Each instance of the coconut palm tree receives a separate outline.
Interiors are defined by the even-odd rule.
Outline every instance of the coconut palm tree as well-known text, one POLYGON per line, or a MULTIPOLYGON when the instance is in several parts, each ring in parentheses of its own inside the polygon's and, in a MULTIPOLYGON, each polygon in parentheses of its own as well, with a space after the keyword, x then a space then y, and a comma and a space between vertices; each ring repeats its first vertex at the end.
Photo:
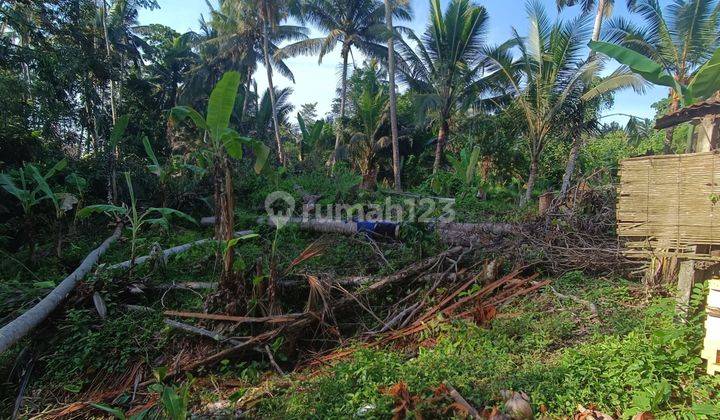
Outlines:
MULTIPOLYGON (((609 18, 612 13, 615 2, 614 0, 556 0, 556 4, 559 11, 565 8, 580 5, 583 13, 588 13, 595 9, 596 11, 591 40, 596 41, 600 38, 602 23, 605 18, 609 18)), ((631 10, 634 8, 637 0, 626 0, 627 7, 631 10)))
MULTIPOLYGON (((273 130, 273 126, 271 96, 269 88, 264 91, 259 99, 257 111, 255 118, 255 124, 256 136, 263 139, 267 138, 267 134, 273 130)), ((276 98, 275 107, 275 113, 280 126, 289 125, 289 118, 290 114, 293 110, 293 106, 290 102, 290 97, 293 92, 291 88, 275 88, 274 97, 276 98)))
POLYGON ((515 102, 523 117, 526 131, 525 135, 530 153, 531 163, 523 203, 529 202, 538 174, 539 159, 547 143, 553 134, 564 130, 562 115, 567 111, 576 113, 583 103, 587 103, 601 95, 629 85, 641 90, 643 84, 638 78, 621 71, 616 72, 589 90, 586 81, 594 79, 601 67, 601 62, 595 58, 587 60, 583 57, 585 45, 589 36, 589 21, 586 15, 564 22, 560 20, 551 22, 541 4, 536 1, 527 4, 530 26, 528 37, 521 37, 515 28, 513 38, 521 54, 514 61, 492 54, 487 58, 492 62, 491 68, 506 79, 515 94, 515 102))
MULTIPOLYGON (((263 62, 267 71, 274 135, 279 159, 282 163, 285 158, 280 138, 279 129, 280 122, 277 113, 277 98, 272 77, 273 69, 294 82, 294 75, 278 53, 280 42, 294 41, 307 38, 307 29, 301 26, 283 25, 278 23, 287 16, 288 12, 286 5, 276 2, 267 2, 260 0, 253 2, 234 0, 225 0, 220 2, 220 9, 212 11, 213 20, 211 23, 219 35, 210 41, 218 47, 217 57, 239 64, 250 77, 256 71, 258 62, 263 62)), ((241 115, 244 117, 251 80, 248 76, 244 88, 245 92, 241 115)))
MULTIPOLYGON (((283 48, 282 52, 285 56, 308 55, 318 54, 320 63, 324 56, 335 48, 339 43, 342 61, 340 103, 340 112, 336 135, 335 147, 329 163, 333 165, 336 160, 344 130, 347 95, 348 61, 352 48, 358 49, 367 56, 378 58, 382 60, 387 56, 387 48, 381 45, 387 41, 386 30, 384 26, 385 14, 385 6, 381 0, 308 0, 302 3, 302 21, 311 23, 326 34, 326 36, 299 41, 283 48)), ((392 15, 400 19, 409 19, 410 15, 405 7, 394 7, 392 15)))
MULTIPOLYGON (((607 40, 634 50, 655 61, 679 83, 684 86, 689 83, 698 67, 709 60, 711 55, 720 45, 720 3, 716 0, 675 0, 663 10, 657 0, 635 0, 632 10, 641 15, 645 22, 645 26, 639 26, 627 19, 617 18, 609 22, 607 30, 607 40)), ((670 101, 669 113, 677 110, 681 101, 680 93, 671 88, 669 95, 670 101)), ((670 153, 674 129, 671 127, 666 130, 664 145, 664 153, 670 153)))
POLYGON ((398 46, 404 62, 399 68, 401 77, 408 86, 415 91, 423 107, 435 113, 438 130, 433 168, 433 175, 439 170, 443 149, 448 139, 451 120, 456 111, 477 98, 477 92, 473 87, 477 84, 479 75, 483 65, 486 48, 484 41, 488 23, 488 14, 484 7, 474 5, 468 0, 452 0, 444 14, 439 0, 430 0, 431 7, 429 24, 422 38, 410 32, 407 36, 418 45, 415 51, 405 40, 398 40, 398 46))
MULTIPOLYGON (((598 41, 600 37, 603 20, 611 15, 614 7, 614 0, 556 0, 556 4, 559 10, 569 7, 580 5, 583 13, 589 13, 594 9, 596 10, 591 38, 591 41, 598 41)), ((578 135, 573 140, 570 153, 566 165, 566 170, 563 179, 560 192, 560 197, 564 198, 569 188, 571 179, 582 144, 582 136, 578 135)), ((626 0, 628 8, 632 9, 636 0, 626 0)), ((591 50, 589 54, 591 58, 596 53, 591 50)))
MULTIPOLYGON (((385 21, 388 34, 387 49, 388 47, 388 66, 389 112, 391 128, 392 153, 394 180, 394 186, 396 191, 402 191, 401 181, 400 156, 399 148, 398 135, 397 109, 395 74, 396 74, 394 45, 395 39, 394 35, 395 29, 393 25, 393 10, 396 6, 394 0, 384 0, 385 12, 385 21)), ((407 5, 406 0, 400 0, 402 5, 407 5)))
POLYGON ((389 97, 386 87, 380 84, 373 71, 369 71, 362 81, 360 92, 352 98, 359 128, 351 137, 349 145, 350 152, 363 180, 361 185, 362 189, 371 190, 375 188, 379 168, 378 167, 377 155, 380 150, 387 146, 391 139, 382 133, 385 129, 388 115, 388 105, 389 97))

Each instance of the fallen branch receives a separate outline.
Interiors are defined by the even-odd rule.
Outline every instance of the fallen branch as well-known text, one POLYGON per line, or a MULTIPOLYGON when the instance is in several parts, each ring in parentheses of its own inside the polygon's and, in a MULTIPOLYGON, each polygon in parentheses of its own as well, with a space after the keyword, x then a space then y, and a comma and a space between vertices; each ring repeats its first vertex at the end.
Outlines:
POLYGON ((444 385, 449 395, 455 402, 470 418, 475 419, 480 419, 482 418, 478 411, 468 403, 456 389, 452 385, 445 383, 444 385))
MULTIPOLYGON (((301 333, 307 330, 320 320, 319 316, 311 311, 300 314, 291 314, 295 318, 276 329, 265 332, 237 345, 185 366, 168 374, 168 376, 174 376, 182 372, 189 372, 201 367, 211 365, 229 357, 237 355, 245 351, 268 343, 281 334, 289 335, 293 333, 301 333)), ((383 278, 362 290, 355 296, 347 296, 338 300, 328 309, 331 314, 357 304, 358 297, 383 290, 424 273, 447 258, 460 255, 464 247, 453 247, 438 255, 426 259, 394 274, 383 278)), ((165 314, 171 316, 180 316, 229 321, 251 322, 261 320, 260 322, 270 322, 270 320, 287 319, 288 315, 272 317, 253 318, 245 317, 233 317, 225 315, 166 311, 165 314)), ((141 385, 148 385, 150 381, 141 385)))
POLYGON ((170 290, 175 289, 198 290, 217 289, 218 283, 216 282, 185 282, 183 283, 173 283, 161 284, 153 286, 152 285, 152 289, 157 290, 170 290))
MULTIPOLYGON (((203 239, 195 241, 163 250, 161 255, 155 255, 153 254, 139 257, 134 260, 134 264, 131 260, 129 260, 106 267, 111 270, 118 269, 128 269, 132 266, 137 266, 142 264, 153 258, 160 256, 163 260, 167 260, 170 256, 184 252, 194 247, 216 241, 213 239, 203 239)), ((254 233, 253 231, 247 230, 245 231, 240 231, 235 233, 235 236, 241 236, 254 233)))
POLYGON ((599 319, 599 313, 596 305, 589 301, 578 297, 573 295, 568 295, 562 294, 552 287, 550 289, 554 295, 561 299, 568 299, 573 301, 579 304, 585 305, 589 309, 593 316, 599 319))
POLYGON ((291 314, 275 316, 259 317, 254 317, 234 316, 219 314, 192 312, 185 312, 168 310, 163 312, 166 316, 170 316, 186 318, 204 319, 240 323, 269 323, 273 324, 282 323, 286 323, 294 320, 303 315, 304 314, 291 314))
POLYGON ((51 312, 56 309, 59 305, 76 286, 81 279, 88 273, 97 262, 102 254, 104 254, 111 244, 117 240, 121 235, 123 225, 119 224, 116 228, 113 234, 109 237, 97 248, 88 254, 77 269, 63 280, 62 282, 37 304, 14 320, 4 326, 0 330, 0 354, 26 335, 48 317, 51 312))
POLYGON ((266 343, 264 346, 264 350, 266 353, 268 357, 271 364, 278 373, 282 376, 286 375, 285 374, 284 372, 276 362, 270 348, 266 343))
POLYGON ((171 327, 195 334, 210 338, 218 342, 227 342, 233 345, 238 345, 242 343, 236 339, 228 338, 218 333, 202 328, 168 319, 164 319, 164 323, 171 327))

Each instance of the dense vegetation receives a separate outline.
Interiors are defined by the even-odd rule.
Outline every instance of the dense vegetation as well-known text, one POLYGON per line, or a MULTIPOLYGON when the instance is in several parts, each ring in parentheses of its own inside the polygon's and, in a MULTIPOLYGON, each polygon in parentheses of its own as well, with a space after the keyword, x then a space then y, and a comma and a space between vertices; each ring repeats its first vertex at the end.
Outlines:
MULTIPOLYGON (((622 88, 642 94, 651 83, 669 88, 669 96, 653 105, 657 117, 714 96, 720 87, 720 4, 717 0, 627 1, 631 16, 613 18, 612 0, 527 2, 527 27, 496 46, 486 40, 493 18, 484 7, 469 0, 415 2, 384 0, 218 0, 200 21, 200 30, 183 33, 159 24, 139 25, 138 10, 159 8, 157 0, 11 0, 0 3, 0 325, 5 325, 41 300, 120 224, 124 235, 42 325, 0 355, 2 417, 59 414, 130 416, 143 413, 162 418, 183 418, 191 412, 283 418, 390 417, 415 413, 433 417, 465 415, 434 390, 449 383, 476 408, 502 407, 501 390, 526 391, 536 412, 555 417, 573 415, 579 404, 625 418, 647 411, 670 418, 718 418, 720 381, 704 375, 701 359, 704 287, 697 287, 688 323, 675 323, 670 284, 649 290, 620 270, 558 270, 545 252, 526 245, 506 254, 495 239, 473 249, 473 269, 496 259, 506 273, 520 264, 553 282, 554 290, 598 304, 599 314, 546 289, 505 303, 492 321, 434 318, 414 342, 377 348, 364 342, 379 316, 370 310, 353 321, 337 319, 310 343, 278 336, 249 358, 228 357, 186 375, 166 376, 178 366, 205 357, 223 345, 183 334, 164 323, 164 309, 258 317, 313 312, 331 296, 312 286, 322 279, 391 275, 448 248, 433 227, 451 201, 457 222, 506 222, 562 230, 572 226, 603 226, 602 238, 614 238, 614 231, 591 217, 612 206, 619 161, 631 156, 692 152, 690 124, 658 132, 650 120, 631 116, 626 126, 604 122, 622 88), (267 196, 282 190, 304 205, 356 204, 383 209, 432 197, 431 224, 405 220, 396 239, 312 232, 292 224, 276 228, 264 222, 267 196), (287 59, 300 55, 324 56, 340 55, 336 98, 328 115, 318 115, 316 102, 292 106, 293 89, 275 87, 274 74, 295 80, 287 59), (327 351, 341 345, 354 353, 330 366, 302 370, 315 351, 327 351), (593 222, 578 223, 565 198, 592 190, 605 201, 574 209, 593 222), (413 18, 412 6, 430 9, 425 32, 415 33, 403 25, 413 18), (538 215, 537 197, 551 191, 562 214, 538 215), (161 250, 207 238, 214 239, 166 259, 161 250), (578 9, 572 19, 552 18, 550 7, 578 9), (310 283, 309 292, 290 292, 283 282, 310 283), (409 400, 391 390, 400 383, 408 386, 409 400), (211 291, 176 285, 218 283, 211 291), (297 368, 298 372, 282 376, 271 372, 297 368), (214 215, 214 228, 199 222, 214 215), (257 79, 270 86, 259 93, 257 79), (127 268, 107 267, 128 260, 127 268)), ((368 304, 382 317, 401 298, 390 292, 368 304)), ((451 288, 416 285, 416 294, 427 293, 433 305, 451 288)), ((245 327, 227 332, 244 339, 262 330, 245 327)))

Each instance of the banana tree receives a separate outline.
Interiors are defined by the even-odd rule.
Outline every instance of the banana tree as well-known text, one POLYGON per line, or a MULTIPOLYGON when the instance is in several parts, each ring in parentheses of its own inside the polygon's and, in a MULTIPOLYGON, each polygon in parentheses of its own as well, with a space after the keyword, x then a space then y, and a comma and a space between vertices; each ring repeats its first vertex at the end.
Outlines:
POLYGON ((466 185, 471 185, 476 179, 478 172, 478 166, 481 149, 477 146, 476 146, 471 149, 467 148, 461 150, 458 157, 455 157, 451 155, 446 156, 448 160, 453 168, 456 177, 462 181, 466 185))
MULTIPOLYGON (((216 224, 216 238, 220 241, 226 242, 233 239, 234 214, 234 195, 231 168, 229 158, 242 159, 244 145, 255 153, 254 171, 260 174, 266 163, 271 150, 260 141, 242 136, 229 126, 231 117, 241 80, 240 73, 232 71, 224 74, 211 92, 205 117, 191 107, 181 106, 172 109, 171 117, 178 121, 189 119, 203 134, 203 151, 206 162, 211 162, 214 180, 214 193, 216 224)), ((230 276, 233 264, 233 252, 225 252, 223 256, 223 273, 220 286, 226 291, 235 290, 238 294, 244 292, 242 284, 232 284, 230 276)))
POLYGON ((201 167, 181 162, 177 156, 170 156, 164 165, 160 163, 146 135, 142 140, 145 151, 150 162, 147 167, 150 172, 157 177, 160 189, 161 199, 161 207, 167 207, 167 199, 170 187, 170 182, 175 175, 179 174, 184 168, 195 174, 201 176, 205 173, 201 167))
POLYGON ((110 204, 102 204, 86 206, 77 213, 77 217, 84 218, 96 213, 105 213, 124 220, 129 226, 131 233, 131 267, 134 266, 136 245, 138 236, 142 227, 146 225, 158 225, 169 230, 169 218, 176 217, 190 222, 196 224, 195 219, 181 211, 169 208, 150 208, 141 213, 139 212, 129 171, 124 174, 130 198, 130 206, 123 203, 121 206, 110 204), (158 217, 149 217, 155 215, 158 217))
POLYGON ((318 146, 321 140, 324 123, 322 120, 318 120, 313 123, 308 131, 305 120, 299 112, 297 115, 298 124, 301 132, 301 136, 299 144, 299 161, 304 161, 305 145, 309 146, 313 148, 318 146))
MULTIPOLYGON (((720 48, 716 49, 710 59, 702 65, 685 79, 681 79, 673 76, 659 63, 633 50, 620 45, 604 42, 591 42, 589 45, 592 50, 606 55, 626 66, 632 71, 651 83, 661 86, 669 87, 673 93, 673 97, 678 99, 679 103, 684 107, 690 106, 696 102, 710 98, 720 89, 720 48)), ((688 152, 692 151, 692 141, 690 140, 694 130, 690 130, 688 134, 689 138, 688 145, 688 152)), ((676 110, 677 106, 671 106, 670 112, 676 110)), ((666 140, 666 146, 670 145, 666 140)))
POLYGON ((720 48, 716 49, 710 59, 689 76, 686 83, 674 77, 659 63, 629 48, 611 43, 599 41, 592 41, 589 45, 592 50, 606 55, 626 66, 649 82, 654 84, 671 88, 677 96, 683 106, 688 106, 698 101, 712 97, 720 88, 720 48))
POLYGON ((67 166, 67 159, 58 162, 43 175, 35 165, 26 164, 20 169, 6 173, 0 173, 0 186, 20 202, 23 212, 23 219, 24 230, 28 244, 30 261, 34 263, 36 247, 35 240, 35 209, 45 200, 50 200, 55 210, 55 218, 59 221, 63 214, 73 206, 77 201, 72 194, 53 192, 47 181, 67 166))

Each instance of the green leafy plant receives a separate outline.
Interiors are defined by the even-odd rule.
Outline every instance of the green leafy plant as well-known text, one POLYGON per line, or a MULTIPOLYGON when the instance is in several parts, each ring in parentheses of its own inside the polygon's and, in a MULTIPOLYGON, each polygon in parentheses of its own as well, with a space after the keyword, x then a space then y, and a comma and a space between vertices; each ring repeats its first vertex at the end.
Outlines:
POLYGON ((20 202, 23 212, 25 233, 30 251, 30 259, 33 263, 35 259, 35 228, 36 220, 34 220, 35 210, 44 200, 49 200, 54 207, 56 220, 59 220, 66 211, 70 210, 77 201, 74 195, 66 193, 55 193, 48 184, 48 180, 61 171, 67 166, 67 160, 63 159, 58 162, 43 175, 34 164, 25 164, 22 168, 6 173, 0 173, 0 186, 20 202))
POLYGON ((720 48, 716 49, 711 58, 690 75, 687 83, 677 79, 666 70, 661 63, 655 61, 638 52, 624 46, 600 41, 593 41, 588 44, 592 50, 606 55, 625 65, 651 83, 673 89, 681 100, 684 106, 689 106, 699 100, 707 99, 720 89, 720 48))
POLYGON ((305 148, 316 149, 319 147, 323 134, 324 123, 321 119, 316 121, 308 128, 304 119, 299 112, 297 115, 298 124, 301 132, 301 136, 299 146, 299 160, 302 161, 305 159, 305 148))
MULTIPOLYGON (((231 168, 227 156, 237 159, 243 159, 243 147, 249 147, 255 155, 254 171, 259 174, 265 166, 270 152, 269 148, 260 141, 243 136, 229 126, 231 117, 241 80, 240 73, 232 71, 224 74, 211 92, 205 118, 193 108, 185 106, 179 106, 172 109, 171 116, 178 122, 189 118, 197 128, 203 132, 203 146, 200 153, 205 155, 205 161, 211 162, 214 180, 215 213, 219 224, 217 231, 217 241, 229 241, 233 239, 234 215, 235 208, 231 168)), ((233 252, 225 252, 223 262, 223 279, 232 270, 233 262, 233 252)))
POLYGON ((158 208, 152 207, 141 213, 138 209, 131 178, 129 172, 125 172, 125 178, 130 198, 130 204, 129 208, 124 202, 121 206, 106 204, 91 205, 84 208, 78 212, 78 217, 83 218, 95 213, 105 213, 113 215, 117 218, 122 219, 129 224, 131 235, 131 265, 134 265, 136 245, 139 233, 142 227, 146 225, 159 225, 165 228, 169 228, 169 219, 172 217, 177 217, 196 224, 195 219, 181 211, 169 208, 158 208), (159 217, 149 217, 155 215, 159 217))
POLYGON ((167 375, 167 369, 163 367, 155 370, 153 373, 157 382, 149 387, 150 390, 159 394, 163 412, 166 418, 174 420, 184 420, 189 417, 188 406, 190 394, 190 389, 194 381, 193 375, 188 375, 187 380, 181 385, 166 385, 164 382, 167 375))
POLYGON ((188 406, 190 398, 190 389, 195 381, 191 374, 182 385, 168 385, 164 383, 167 376, 167 370, 164 366, 153 371, 153 375, 156 382, 152 384, 148 387, 149 390, 158 394, 160 405, 153 410, 147 409, 137 414, 128 417, 120 408, 113 407, 105 404, 95 403, 89 404, 93 407, 108 413, 120 420, 141 420, 147 418, 159 419, 184 420, 189 418, 188 406))
POLYGON ((477 177, 478 171, 478 164, 481 150, 478 146, 474 146, 471 151, 468 147, 461 150, 458 157, 448 155, 447 158, 454 170, 456 177, 461 180, 464 184, 469 185, 473 184, 473 183, 477 177))
POLYGON ((178 161, 177 156, 170 156, 164 165, 160 163, 146 135, 142 140, 144 149, 150 162, 147 167, 150 172, 157 177, 160 188, 161 198, 161 204, 164 208, 167 204, 167 199, 170 187, 170 182, 174 176, 178 175, 184 169, 188 170, 192 173, 201 176, 205 174, 205 170, 202 167, 178 161))

